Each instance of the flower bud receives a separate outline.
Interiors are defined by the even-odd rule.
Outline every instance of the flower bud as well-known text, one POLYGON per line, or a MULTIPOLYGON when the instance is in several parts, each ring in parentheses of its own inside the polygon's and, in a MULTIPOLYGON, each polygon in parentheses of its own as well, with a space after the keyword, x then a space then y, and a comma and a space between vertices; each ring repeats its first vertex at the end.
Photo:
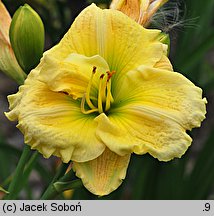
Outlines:
POLYGON ((161 33, 159 37, 159 41, 163 43, 164 44, 168 45, 169 46, 170 45, 170 41, 169 34, 162 32, 161 33))
POLYGON ((38 64, 43 53, 44 45, 44 26, 42 21, 40 17, 29 5, 25 4, 25 5, 20 7, 15 13, 12 20, 9 33, 11 44, 18 62, 22 69, 27 73, 32 69, 38 64))
POLYGON ((169 0, 112 0, 112 2, 110 6, 111 9, 114 9, 119 10, 128 16, 133 19, 141 25, 145 27, 148 26, 151 20, 151 18, 158 9, 169 0))
POLYGON ((9 29, 11 21, 11 18, 6 8, 2 2, 0 1, 0 71, 4 73, 9 77, 13 79, 19 84, 23 84, 26 75, 21 68, 18 63, 14 54, 13 50, 12 50, 9 38, 9 29))
POLYGON ((169 56, 170 44, 170 39, 169 34, 162 32, 161 33, 159 37, 159 41, 162 42, 162 43, 167 45, 168 47, 168 54, 169 56))

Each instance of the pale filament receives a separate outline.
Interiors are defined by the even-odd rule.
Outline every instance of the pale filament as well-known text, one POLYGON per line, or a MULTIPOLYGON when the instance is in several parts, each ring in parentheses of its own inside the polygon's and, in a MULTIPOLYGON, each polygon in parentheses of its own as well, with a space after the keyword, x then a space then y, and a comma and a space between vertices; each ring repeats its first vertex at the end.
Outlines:
POLYGON ((104 85, 103 87, 103 81, 104 75, 103 73, 100 77, 99 85, 98 96, 98 107, 99 113, 103 113, 103 102, 102 98, 103 94, 103 89, 105 89, 104 85))
POLYGON ((85 98, 88 105, 92 110, 95 109, 97 108, 93 105, 93 104, 90 99, 90 94, 92 83, 94 76, 94 75, 96 72, 96 67, 93 67, 93 68, 90 80, 87 87, 86 94, 86 98, 85 98))
POLYGON ((81 102, 81 112, 84 114, 89 114, 95 112, 99 111, 98 110, 97 108, 89 110, 86 111, 85 108, 86 94, 84 94, 82 99, 81 102))
POLYGON ((111 78, 115 72, 115 71, 109 72, 111 71, 107 71, 106 74, 101 74, 99 82, 98 91, 97 107, 92 103, 91 98, 92 98, 90 94, 93 81, 94 77, 94 75, 96 72, 96 67, 94 66, 93 68, 91 77, 87 87, 86 92, 83 96, 81 103, 81 109, 82 113, 87 114, 93 113, 96 112, 102 113, 109 110, 111 105, 114 101, 113 97, 111 93, 111 78), (85 110, 85 104, 86 102, 89 108, 91 108, 89 110, 85 110), (105 106, 105 110, 104 108, 105 106))

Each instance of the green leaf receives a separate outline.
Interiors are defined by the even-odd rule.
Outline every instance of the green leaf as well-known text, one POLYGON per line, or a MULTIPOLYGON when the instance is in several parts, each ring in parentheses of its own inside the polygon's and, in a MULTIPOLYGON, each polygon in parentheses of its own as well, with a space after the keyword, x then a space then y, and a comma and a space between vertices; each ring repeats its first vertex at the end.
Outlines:
POLYGON ((211 131, 211 135, 200 153, 196 162, 193 170, 189 178, 189 183, 187 186, 189 189, 189 195, 188 199, 207 199, 209 195, 210 191, 214 184, 214 174, 213 170, 214 160, 214 145, 213 147, 214 139, 214 131, 211 131))
POLYGON ((187 60, 183 62, 182 70, 183 69, 185 71, 189 70, 195 63, 199 63, 198 62, 206 53, 208 51, 212 48, 214 47, 214 32, 211 33, 213 34, 211 34, 200 44, 193 50, 192 54, 190 54, 189 58, 185 59, 187 60))
POLYGON ((130 171, 129 177, 135 176, 137 178, 132 179, 131 185, 133 185, 132 188, 132 199, 154 199, 154 197, 156 189, 156 182, 157 178, 156 178, 158 171, 158 161, 150 156, 150 155, 137 156, 133 155, 131 161, 129 169, 130 171))
POLYGON ((16 199, 16 198, 18 195, 19 188, 20 187, 16 186, 20 184, 21 177, 22 179, 23 172, 25 165, 30 157, 31 153, 31 150, 29 146, 25 145, 25 146, 20 159, 19 160, 13 179, 11 182, 9 187, 8 190, 11 193, 4 198, 7 199, 16 199))

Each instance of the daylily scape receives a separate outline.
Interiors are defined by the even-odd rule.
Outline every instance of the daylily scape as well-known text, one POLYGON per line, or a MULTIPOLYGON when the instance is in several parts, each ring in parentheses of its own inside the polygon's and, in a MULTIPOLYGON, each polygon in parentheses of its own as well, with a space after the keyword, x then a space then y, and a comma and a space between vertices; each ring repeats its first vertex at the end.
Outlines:
POLYGON ((18 127, 24 135, 25 143, 36 149, 47 158, 53 155, 60 157, 65 164, 71 161, 77 176, 82 179, 84 186, 91 192, 98 195, 106 195, 117 189, 125 177, 131 154, 143 155, 147 153, 161 161, 169 161, 176 157, 180 158, 191 144, 192 138, 185 132, 195 127, 200 127, 201 123, 205 118, 206 108, 206 99, 202 97, 202 90, 182 75, 174 71, 167 55, 167 46, 159 41, 161 30, 146 29, 120 11, 109 9, 103 10, 92 4, 81 12, 72 25, 69 30, 58 44, 44 53, 39 65, 31 71, 24 83, 16 94, 8 96, 10 110, 6 115, 9 120, 14 121, 18 120, 18 127))

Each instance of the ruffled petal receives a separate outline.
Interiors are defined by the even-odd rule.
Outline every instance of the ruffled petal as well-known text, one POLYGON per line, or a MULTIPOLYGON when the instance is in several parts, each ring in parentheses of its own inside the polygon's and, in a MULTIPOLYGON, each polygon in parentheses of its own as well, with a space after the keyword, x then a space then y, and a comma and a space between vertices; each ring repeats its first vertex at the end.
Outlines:
POLYGON ((121 184, 126 175, 126 171, 129 163, 130 157, 130 155, 126 155, 122 157, 112 152, 108 149, 106 148, 102 155, 95 159, 91 161, 80 163, 74 162, 73 164, 73 168, 75 171, 77 176, 82 179, 84 186, 92 193, 100 196, 107 195, 118 188, 121 184))
POLYGON ((195 127, 199 127, 205 117, 206 109, 206 99, 202 99, 202 90, 197 87, 182 75, 178 73, 140 66, 137 70, 129 72, 115 100, 114 106, 109 113, 108 117, 101 115, 97 118, 102 118, 102 122, 98 126, 97 134, 110 150, 120 155, 126 154, 129 152, 133 152, 137 154, 144 154, 148 152, 154 157, 160 160, 165 161, 171 160, 175 157, 180 157, 184 154, 191 142, 191 138, 187 135, 186 130, 190 130, 195 127))
POLYGON ((48 54, 63 59, 67 57, 71 53, 76 53, 88 56, 100 55, 102 57, 106 60, 109 66, 110 70, 115 70, 116 72, 114 79, 118 78, 124 73, 142 64, 152 66, 161 59, 164 51, 162 44, 158 41, 158 37, 161 31, 157 30, 145 29, 127 16, 120 12, 115 10, 103 10, 99 8, 94 4, 83 10, 74 22, 68 32, 56 47, 48 51, 48 54))
POLYGON ((94 69, 96 66, 96 72, 94 75, 93 81, 91 89, 91 93, 95 95, 97 94, 99 77, 102 73, 106 73, 109 69, 108 65, 104 59, 101 56, 97 55, 91 57, 87 57, 79 54, 73 53, 69 55, 65 59, 61 60, 55 58, 54 59, 52 55, 48 55, 52 52, 49 52, 49 54, 45 54, 41 62, 40 67, 40 73, 38 79, 42 82, 46 83, 50 90, 58 92, 65 92, 73 96, 74 99, 81 98, 86 91, 86 89, 94 69))
POLYGON ((201 123, 205 118, 206 110, 206 106, 207 100, 202 98, 202 89, 196 86, 189 80, 179 73, 164 70, 150 67, 141 66, 134 70, 129 72, 123 85, 115 98, 115 106, 123 106, 127 104, 131 105, 136 104, 140 106, 145 105, 152 108, 157 109, 165 113, 178 121, 185 129, 190 130, 195 127, 200 127, 201 123))
POLYGON ((164 54, 161 59, 154 65, 154 68, 166 70, 171 71, 173 71, 173 68, 170 61, 169 60, 164 54))
POLYGON ((168 161, 176 157, 181 157, 185 152, 190 145, 192 140, 190 136, 186 134, 184 128, 179 124, 175 122, 169 118, 149 109, 150 110, 143 109, 139 110, 137 106, 131 107, 126 107, 119 113, 110 115, 106 118, 103 116, 99 116, 103 120, 102 122, 100 118, 99 130, 97 130, 97 135, 105 144, 110 150, 121 156, 132 153, 138 154, 142 155, 148 153, 154 157, 161 161, 168 161))
POLYGON ((91 160, 98 157, 105 150, 105 146, 101 140, 96 137, 95 133, 97 125, 93 115, 85 115, 81 113, 79 100, 74 100, 69 96, 63 93, 54 92, 49 90, 48 86, 34 78, 38 75, 38 71, 34 70, 28 77, 24 85, 20 87, 20 89, 18 93, 8 97, 11 111, 5 114, 10 121, 18 120, 18 127, 24 135, 25 143, 29 144, 34 149, 36 149, 40 152, 47 158, 53 155, 61 157, 64 162, 68 162, 72 160, 79 162, 91 160))

